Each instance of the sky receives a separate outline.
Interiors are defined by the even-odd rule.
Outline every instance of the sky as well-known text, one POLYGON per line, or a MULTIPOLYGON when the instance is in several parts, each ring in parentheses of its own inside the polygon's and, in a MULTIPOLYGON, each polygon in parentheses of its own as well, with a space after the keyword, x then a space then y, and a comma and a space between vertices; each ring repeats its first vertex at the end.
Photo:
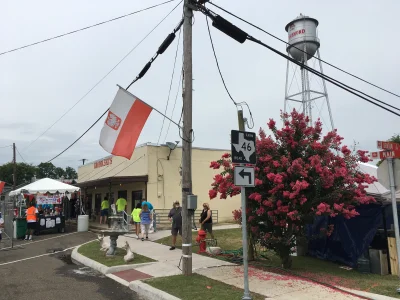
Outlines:
MULTIPOLYGON (((80 99, 136 45, 178 2, 177 1, 153 9, 61 38, 0 56, 0 164, 12 161, 12 148, 6 146, 16 143, 18 151, 17 160, 35 164, 47 161, 66 148, 90 126, 110 105, 117 91, 117 84, 126 87, 154 54, 162 42, 178 23, 182 15, 181 5, 102 82, 43 136, 31 144, 36 139, 80 99)), ((319 20, 318 33, 321 43, 320 51, 322 59, 399 95, 400 61, 396 50, 399 42, 396 37, 397 19, 400 4, 398 0, 374 1, 307 1, 303 7, 295 0, 281 1, 248 0, 244 1, 213 0, 217 4, 285 40, 287 36, 285 25, 301 13, 319 20)), ((12 1, 2 1, 0 13, 0 52, 15 48, 138 10, 162 2, 162 0, 109 1, 101 0, 92 1, 64 0, 12 1)), ((270 117, 278 120, 284 105, 286 70, 286 61, 269 50, 248 41, 241 45, 211 26, 212 34, 220 66, 229 89, 236 102, 247 101, 254 116, 254 131, 265 128, 270 117)), ((194 147, 230 149, 229 132, 238 127, 236 108, 226 94, 217 70, 209 39, 204 15, 196 12, 193 28, 193 127, 195 134, 194 147)), ((326 83, 335 127, 348 145, 357 142, 357 148, 376 151, 376 140, 384 140, 400 132, 400 118, 338 88, 326 83)), ((182 38, 174 42, 163 55, 159 56, 145 76, 131 87, 129 91, 159 110, 164 111, 167 103, 176 50, 179 45, 167 115, 178 122, 182 107, 180 92, 175 103, 182 64, 182 38)), ((83 158, 93 161, 109 155, 98 143, 103 119, 76 144, 53 162, 57 166, 78 168, 83 158)), ((399 98, 381 91, 324 64, 324 73, 392 105, 399 107, 399 98)), ((283 52, 287 49, 284 44, 211 6, 209 7, 253 36, 283 52)), ((158 141, 164 118, 153 110, 142 132, 138 144, 158 141)), ((168 122, 166 120, 159 143, 180 140, 177 127, 172 123, 167 135, 168 122)), ((326 131, 329 127, 326 103, 316 102, 312 111, 323 120, 326 131)), ((311 86, 318 88, 322 83, 311 76, 311 86)), ((298 81, 294 80, 290 92, 298 92, 298 81)), ((319 65, 309 61, 311 68, 319 65)), ((245 117, 250 116, 245 109, 245 117)))

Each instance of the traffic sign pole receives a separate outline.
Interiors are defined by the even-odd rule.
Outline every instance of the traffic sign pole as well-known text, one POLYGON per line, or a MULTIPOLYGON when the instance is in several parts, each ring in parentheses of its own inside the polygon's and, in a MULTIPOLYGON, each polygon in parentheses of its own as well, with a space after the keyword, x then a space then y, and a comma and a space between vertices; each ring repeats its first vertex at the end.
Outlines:
MULTIPOLYGON (((242 238, 243 256, 244 278, 244 292, 242 300, 252 300, 250 293, 249 287, 248 272, 248 256, 247 229, 246 204, 246 190, 243 185, 241 188, 241 196, 242 218, 242 238)), ((238 110, 239 131, 245 131, 244 121, 243 116, 243 110, 238 110)), ((232 145, 232 150, 236 150, 233 147, 232 145)), ((241 164, 241 166, 245 166, 245 164, 241 164)), ((233 156, 232 159, 233 162, 233 156)))
MULTIPOLYGON (((394 173, 393 162, 394 164, 393 158, 387 158, 388 166, 389 177, 390 187, 391 197, 393 216, 395 235, 397 251, 397 261, 399 269, 400 270, 400 237, 399 230, 398 215, 397 208, 396 195, 396 191, 394 173)), ((399 280, 400 278, 400 273, 399 271, 398 277, 399 275, 399 280)), ((400 288, 398 288, 398 293, 400 290, 400 288)))

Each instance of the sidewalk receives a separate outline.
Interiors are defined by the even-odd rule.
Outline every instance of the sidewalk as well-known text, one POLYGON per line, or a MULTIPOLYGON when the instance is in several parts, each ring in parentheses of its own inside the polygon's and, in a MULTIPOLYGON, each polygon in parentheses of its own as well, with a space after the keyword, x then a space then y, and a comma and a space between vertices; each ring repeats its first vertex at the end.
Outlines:
MULTIPOLYGON (((297 277, 276 274, 259 270, 254 268, 249 268, 249 283, 251 291, 263 295, 269 300, 282 300, 297 299, 312 300, 316 299, 351 300, 366 299, 365 296, 371 299, 382 300, 396 299, 388 297, 367 293, 355 291, 350 291, 365 297, 360 297, 351 295, 345 292, 323 286, 310 281, 304 280, 297 277)), ((118 247, 123 246, 126 240, 134 252, 148 257, 158 261, 157 262, 145 265, 131 265, 130 269, 125 269, 121 271, 107 272, 109 277, 129 287, 137 292, 143 292, 147 295, 159 291, 140 281, 155 277, 162 277, 182 274, 179 268, 182 254, 180 248, 170 252, 169 246, 136 239, 136 235, 132 234, 128 234, 118 238, 118 247)), ((243 289, 243 267, 227 262, 206 256, 200 255, 193 253, 193 272, 230 285, 243 289)), ((156 240, 170 235, 170 230, 162 230, 149 235, 150 240, 156 240)), ((157 299, 178 299, 175 297, 170 297, 165 293, 161 293, 162 296, 158 295, 157 299)), ((238 225, 227 225, 225 226, 215 227, 215 230, 234 228, 238 225)), ((146 299, 155 299, 155 295, 146 297, 146 299)))

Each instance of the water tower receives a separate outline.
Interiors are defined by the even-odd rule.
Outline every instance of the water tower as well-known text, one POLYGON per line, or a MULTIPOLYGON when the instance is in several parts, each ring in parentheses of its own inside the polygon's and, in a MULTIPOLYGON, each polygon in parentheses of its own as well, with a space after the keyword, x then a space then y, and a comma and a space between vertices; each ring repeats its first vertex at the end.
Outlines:
MULTIPOLYGON (((314 122, 317 118, 321 118, 322 122, 327 126, 330 131, 334 129, 333 120, 325 81, 317 76, 309 72, 304 68, 296 65, 288 60, 287 64, 285 92, 284 112, 289 112, 294 108, 299 111, 301 111, 310 118, 310 122, 314 122), (327 110, 327 114, 325 119, 323 113, 327 110), (326 122, 329 117, 330 127, 326 122)), ((320 60, 320 50, 319 52, 320 42, 317 32, 317 28, 319 23, 316 19, 301 14, 297 18, 288 23, 285 28, 288 33, 288 45, 286 51, 293 59, 322 73, 323 73, 322 64, 320 60)))

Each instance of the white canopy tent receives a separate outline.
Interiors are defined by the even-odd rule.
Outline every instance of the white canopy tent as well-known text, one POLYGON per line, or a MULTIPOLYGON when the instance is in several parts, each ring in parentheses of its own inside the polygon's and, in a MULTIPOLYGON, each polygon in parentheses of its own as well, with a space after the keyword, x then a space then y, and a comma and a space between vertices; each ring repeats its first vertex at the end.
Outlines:
POLYGON ((81 190, 79 189, 81 188, 67 184, 66 184, 57 180, 52 179, 48 178, 43 178, 25 186, 18 189, 10 192, 8 196, 15 196, 25 192, 25 193, 34 194, 40 193, 42 194, 49 193, 53 194, 58 193, 62 194, 69 193, 73 193, 81 190))

